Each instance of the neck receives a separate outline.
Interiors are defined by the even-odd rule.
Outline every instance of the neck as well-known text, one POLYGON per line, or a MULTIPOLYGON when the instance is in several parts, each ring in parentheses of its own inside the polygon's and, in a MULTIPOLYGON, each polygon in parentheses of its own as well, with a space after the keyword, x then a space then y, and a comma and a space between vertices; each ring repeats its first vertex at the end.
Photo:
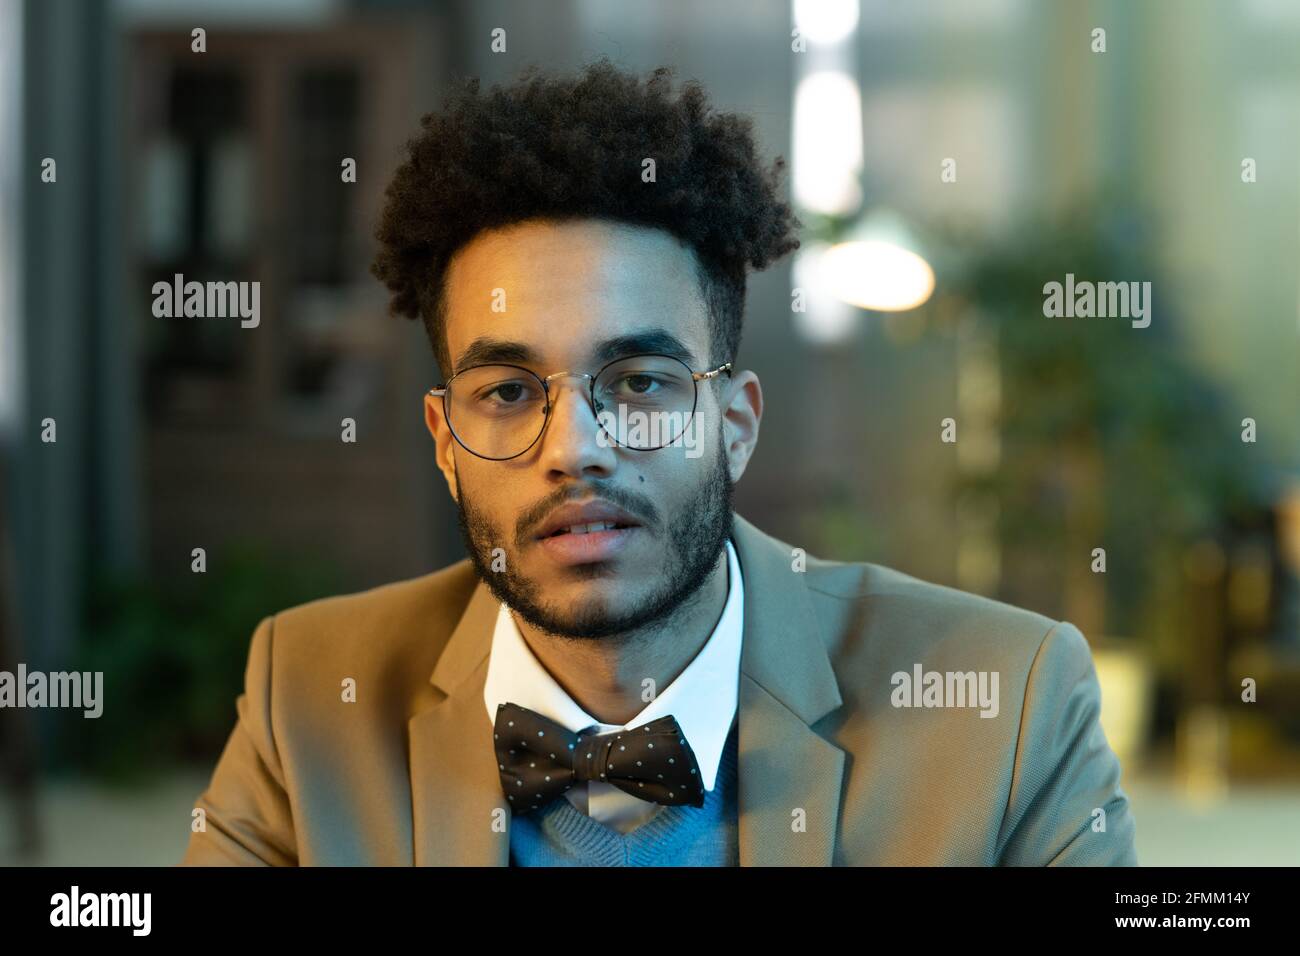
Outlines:
POLYGON ((664 689, 681 674, 710 638, 722 614, 728 594, 728 558, 725 548, 703 586, 671 615, 644 628, 596 640, 567 638, 539 631, 515 616, 515 622, 534 655, 577 704, 602 724, 623 725, 633 719, 649 702, 644 681, 651 678, 655 694, 664 689))

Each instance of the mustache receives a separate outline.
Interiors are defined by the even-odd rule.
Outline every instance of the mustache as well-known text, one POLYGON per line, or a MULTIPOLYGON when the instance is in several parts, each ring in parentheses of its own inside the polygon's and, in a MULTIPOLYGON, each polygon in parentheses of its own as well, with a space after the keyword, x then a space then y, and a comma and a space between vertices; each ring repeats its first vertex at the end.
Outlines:
POLYGON ((605 501, 626 511, 640 521, 647 529, 654 530, 661 525, 660 511, 649 497, 614 486, 587 485, 566 487, 558 490, 523 511, 516 522, 515 546, 520 549, 531 542, 535 528, 557 508, 568 502, 583 499, 597 499, 605 501))

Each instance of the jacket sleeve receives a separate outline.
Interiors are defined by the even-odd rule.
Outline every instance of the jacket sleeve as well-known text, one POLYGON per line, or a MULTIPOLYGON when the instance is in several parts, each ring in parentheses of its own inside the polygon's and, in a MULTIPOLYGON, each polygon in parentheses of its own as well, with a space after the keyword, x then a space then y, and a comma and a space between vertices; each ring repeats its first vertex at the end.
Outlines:
POLYGON ((197 799, 195 806, 203 811, 202 829, 192 814, 190 841, 180 865, 187 866, 272 865, 296 865, 298 861, 292 814, 272 728, 270 698, 274 616, 262 619, 252 638, 245 675, 245 689, 236 701, 237 721, 207 788, 197 799))
POLYGON ((1079 630, 1067 622, 1058 622, 1046 635, 1031 666, 1026 687, 1007 811, 1000 833, 1000 865, 1040 866, 1047 865, 1136 866, 1135 825, 1127 796, 1120 787, 1120 765, 1099 722, 1101 694, 1089 646, 1079 630))

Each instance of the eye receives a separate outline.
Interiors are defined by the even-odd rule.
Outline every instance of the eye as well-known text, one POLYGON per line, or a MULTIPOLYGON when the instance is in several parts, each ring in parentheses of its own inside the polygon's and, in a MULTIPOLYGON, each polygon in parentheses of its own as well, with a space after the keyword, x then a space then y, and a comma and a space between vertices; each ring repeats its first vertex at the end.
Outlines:
POLYGON ((621 393, 639 396, 653 395, 662 388, 662 382, 654 375, 643 372, 629 372, 618 377, 612 384, 612 391, 617 394, 621 393))
POLYGON ((481 405, 492 407, 506 407, 522 405, 531 400, 536 389, 525 380, 506 380, 497 382, 484 386, 475 397, 475 401, 481 405))
POLYGON ((506 403, 513 403, 518 401, 523 395, 523 387, 521 383, 515 382, 509 382, 496 387, 492 392, 502 401, 506 403))

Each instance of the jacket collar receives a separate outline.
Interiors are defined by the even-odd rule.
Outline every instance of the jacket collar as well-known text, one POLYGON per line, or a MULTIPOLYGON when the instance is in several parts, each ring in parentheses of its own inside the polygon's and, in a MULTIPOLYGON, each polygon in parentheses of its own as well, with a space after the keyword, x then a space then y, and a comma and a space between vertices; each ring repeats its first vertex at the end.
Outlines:
MULTIPOLYGON (((813 599, 800 572, 793 569, 793 550, 735 515, 732 538, 746 583, 738 713, 739 843, 741 865, 830 865, 834 853, 845 754, 810 727, 843 704, 813 599)), ((492 726, 483 704, 483 689, 498 603, 482 581, 476 587, 429 680, 445 696, 409 720, 413 813, 414 862, 418 865, 508 865, 510 811, 502 798, 491 738, 492 726)))

